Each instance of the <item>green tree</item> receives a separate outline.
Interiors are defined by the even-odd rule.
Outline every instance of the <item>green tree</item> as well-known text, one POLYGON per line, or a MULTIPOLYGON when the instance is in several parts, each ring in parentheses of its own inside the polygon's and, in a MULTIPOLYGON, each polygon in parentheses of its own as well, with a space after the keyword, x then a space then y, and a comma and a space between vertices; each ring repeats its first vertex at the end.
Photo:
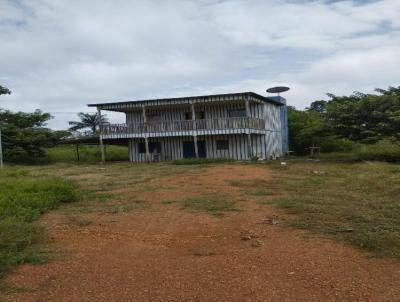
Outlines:
POLYGON ((3 86, 0 85, 0 95, 5 94, 11 94, 11 91, 7 88, 3 86))
POLYGON ((96 133, 98 128, 98 124, 103 124, 108 122, 108 120, 105 115, 101 115, 101 118, 99 122, 99 117, 97 113, 85 113, 81 112, 77 114, 80 119, 80 121, 69 121, 69 125, 73 125, 68 130, 75 131, 88 128, 90 129, 92 133, 96 133))
POLYGON ((307 108, 307 110, 314 111, 320 113, 326 113, 327 107, 327 101, 322 100, 318 100, 311 103, 309 108, 307 108))
POLYGON ((388 90, 378 89, 379 95, 356 93, 352 95, 339 97, 331 94, 331 100, 327 103, 326 122, 332 132, 341 137, 363 143, 374 143, 383 139, 400 140, 400 85, 399 88, 390 87, 388 90))
POLYGON ((53 146, 59 142, 62 136, 65 136, 65 132, 52 131, 52 130, 45 127, 48 120, 53 117, 48 113, 44 113, 38 110, 32 113, 16 112, 0 109, 0 119, 3 124, 2 129, 3 147, 5 160, 14 162, 25 161, 31 161, 36 158, 44 156, 45 152, 45 148, 53 146))
POLYGON ((308 148, 312 146, 319 145, 320 137, 325 133, 324 124, 324 119, 321 115, 314 111, 306 111, 298 110, 293 107, 289 106, 288 109, 289 142, 289 149, 293 151, 297 154, 303 154, 307 152, 308 148))

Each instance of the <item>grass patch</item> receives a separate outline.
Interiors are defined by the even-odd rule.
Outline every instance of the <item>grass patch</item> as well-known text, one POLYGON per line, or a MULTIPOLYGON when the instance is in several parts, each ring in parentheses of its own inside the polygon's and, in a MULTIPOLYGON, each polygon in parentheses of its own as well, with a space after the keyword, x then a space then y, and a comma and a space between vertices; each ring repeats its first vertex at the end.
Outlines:
POLYGON ((184 200, 184 208, 192 209, 198 211, 204 212, 215 216, 220 217, 224 216, 226 213, 230 212, 239 211, 239 209, 235 207, 235 201, 229 200, 225 197, 221 196, 207 195, 202 195, 204 196, 195 197, 184 200))
POLYGON ((247 195, 256 197, 271 196, 276 195, 276 191, 273 190, 273 183, 271 180, 259 179, 252 179, 248 180, 229 180, 227 181, 231 186, 240 188, 242 192, 243 192, 247 195))
POLYGON ((0 277, 4 276, 5 272, 11 269, 18 264, 27 263, 37 264, 46 260, 45 253, 42 253, 35 245, 40 239, 42 234, 41 229, 32 222, 40 216, 40 215, 50 210, 55 208, 61 203, 68 203, 77 200, 79 196, 74 183, 56 178, 40 178, 29 176, 28 172, 21 170, 14 170, 6 169, 0 173, 0 277))
POLYGON ((270 167, 281 170, 280 177, 286 181, 274 182, 274 188, 277 192, 281 192, 286 197, 275 200, 275 205, 294 215, 290 225, 324 234, 330 235, 369 251, 378 256, 386 256, 400 258, 400 165, 379 162, 349 163, 316 162, 292 161, 283 169, 276 165, 270 167))
POLYGON ((216 255, 215 251, 211 250, 199 249, 193 249, 189 250, 189 252, 191 255, 199 257, 212 256, 216 255))
POLYGON ((162 203, 160 204, 169 205, 174 203, 177 201, 171 200, 164 200, 160 202, 162 203))
POLYGON ((173 161, 172 163, 176 165, 200 165, 218 163, 223 163, 232 162, 233 160, 225 158, 189 158, 187 159, 182 159, 173 161))

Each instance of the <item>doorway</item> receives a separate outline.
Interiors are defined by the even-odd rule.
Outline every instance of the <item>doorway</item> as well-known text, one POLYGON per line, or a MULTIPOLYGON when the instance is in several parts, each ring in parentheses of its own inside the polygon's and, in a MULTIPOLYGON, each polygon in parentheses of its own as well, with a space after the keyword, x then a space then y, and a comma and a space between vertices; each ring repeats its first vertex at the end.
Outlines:
MULTIPOLYGON (((196 158, 195 149, 194 141, 184 141, 183 144, 183 157, 186 158, 196 158)), ((204 158, 206 157, 206 146, 205 141, 199 141, 197 142, 198 148, 199 157, 204 158)))

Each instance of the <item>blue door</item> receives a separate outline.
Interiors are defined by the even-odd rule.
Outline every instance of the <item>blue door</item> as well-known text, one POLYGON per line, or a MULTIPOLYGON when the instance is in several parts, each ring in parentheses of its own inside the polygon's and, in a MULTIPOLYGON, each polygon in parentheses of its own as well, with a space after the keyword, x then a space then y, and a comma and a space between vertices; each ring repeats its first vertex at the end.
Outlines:
MULTIPOLYGON (((183 157, 186 158, 192 158, 196 157, 195 150, 194 141, 184 141, 183 144, 183 157)), ((201 157, 205 158, 206 156, 206 148, 205 141, 198 141, 198 147, 199 157, 201 157)))

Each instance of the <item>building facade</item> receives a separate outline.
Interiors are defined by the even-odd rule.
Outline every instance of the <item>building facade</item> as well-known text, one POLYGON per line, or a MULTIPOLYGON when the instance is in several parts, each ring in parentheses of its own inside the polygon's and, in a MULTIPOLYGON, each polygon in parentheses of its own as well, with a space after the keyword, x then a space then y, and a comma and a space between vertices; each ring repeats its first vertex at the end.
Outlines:
POLYGON ((107 140, 128 140, 130 161, 135 162, 170 160, 198 157, 209 158, 224 158, 240 160, 247 160, 253 157, 268 159, 280 157, 288 151, 287 109, 285 100, 281 97, 266 97, 250 92, 163 99, 94 104, 88 106, 96 107, 99 113, 104 110, 124 112, 126 116, 126 124, 107 124, 100 127, 100 141, 107 140))

